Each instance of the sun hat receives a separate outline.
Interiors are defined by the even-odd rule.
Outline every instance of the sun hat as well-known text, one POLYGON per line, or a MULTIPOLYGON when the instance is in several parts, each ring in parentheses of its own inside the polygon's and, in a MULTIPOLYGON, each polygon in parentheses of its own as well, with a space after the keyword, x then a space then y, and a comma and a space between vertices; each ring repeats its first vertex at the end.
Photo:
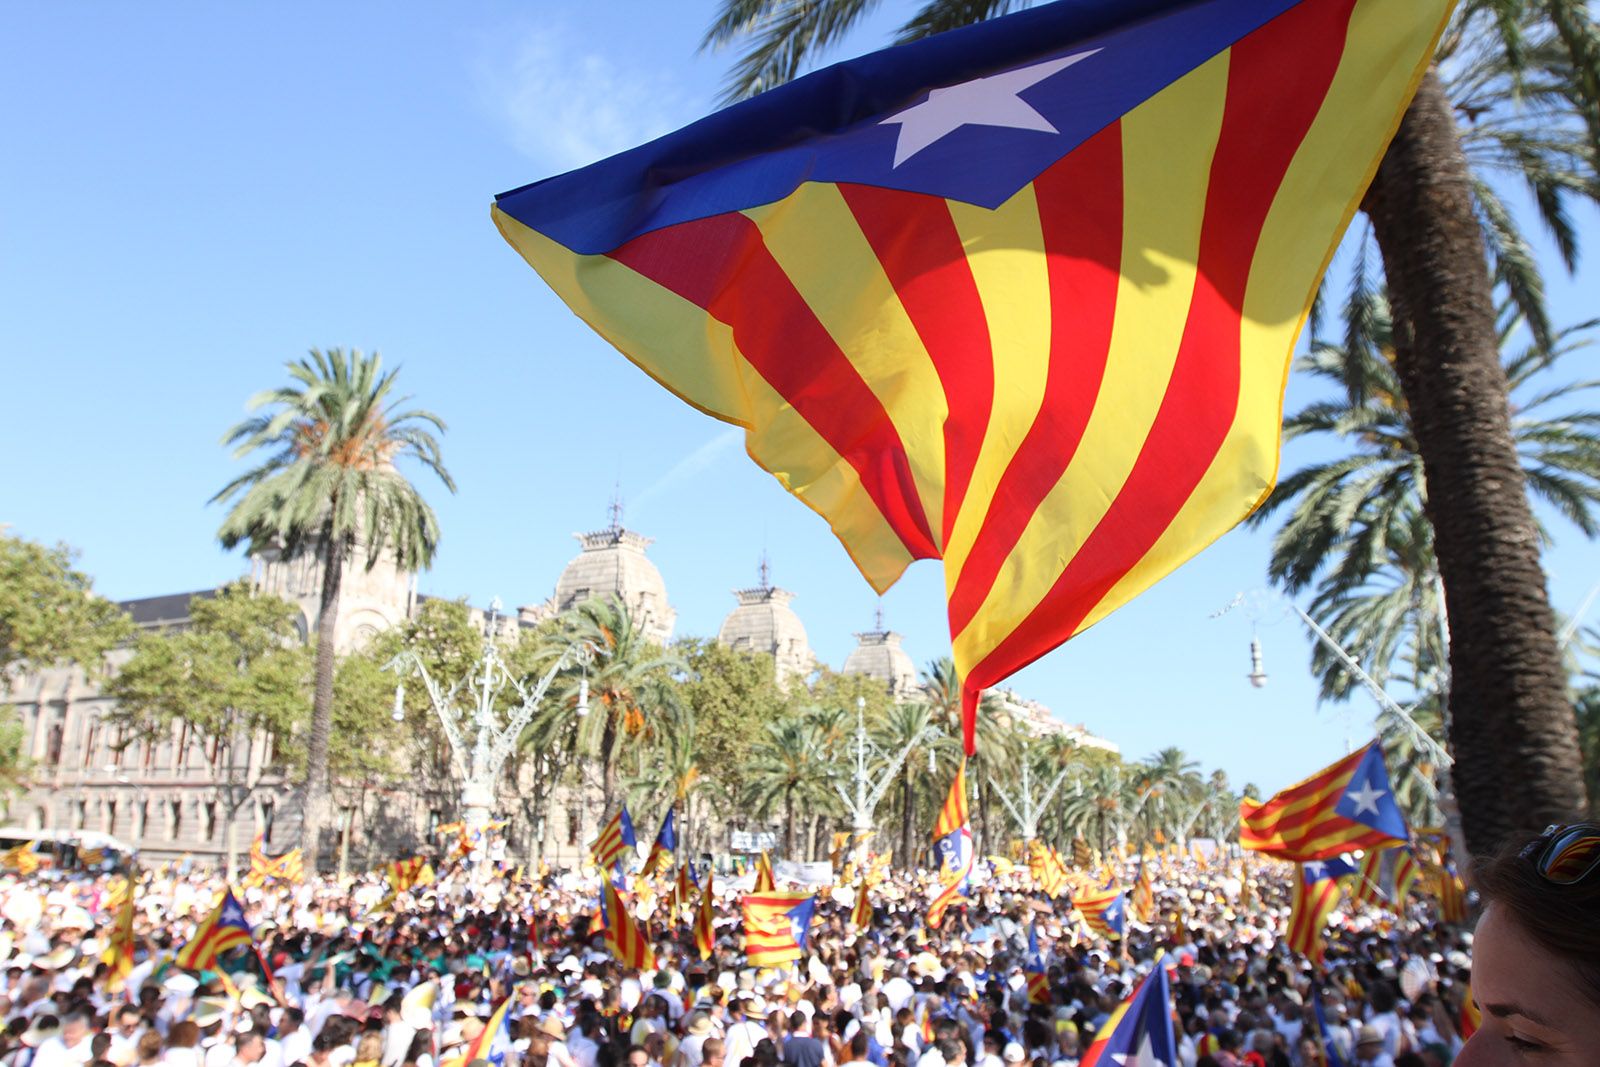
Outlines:
POLYGON ((708 1034, 713 1028, 711 1018, 705 1012, 695 1012, 688 1020, 686 1032, 692 1035, 708 1034))
POLYGON ((1373 1025, 1363 1025, 1359 1032, 1356 1045, 1382 1044, 1384 1040, 1382 1033, 1373 1025))
POLYGON ((1003 1052, 1003 1060, 1008 1063, 1020 1063, 1024 1062, 1026 1058, 1026 1054, 1022 1046, 1016 1042, 1010 1042, 1005 1045, 1003 1052))

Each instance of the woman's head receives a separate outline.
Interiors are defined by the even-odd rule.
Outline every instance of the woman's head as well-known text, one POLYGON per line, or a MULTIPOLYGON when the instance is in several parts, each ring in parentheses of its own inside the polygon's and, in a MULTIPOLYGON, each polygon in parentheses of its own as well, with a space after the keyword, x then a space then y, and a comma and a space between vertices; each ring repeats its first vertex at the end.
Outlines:
POLYGON ((1593 1063, 1593 1050, 1600 1047, 1600 824, 1579 824, 1517 842, 1492 860, 1477 865, 1473 880, 1485 905, 1474 940, 1472 994, 1480 1009, 1482 1024, 1457 1061, 1460 1067, 1478 1067, 1525 1062, 1532 1053, 1547 1067, 1593 1063))

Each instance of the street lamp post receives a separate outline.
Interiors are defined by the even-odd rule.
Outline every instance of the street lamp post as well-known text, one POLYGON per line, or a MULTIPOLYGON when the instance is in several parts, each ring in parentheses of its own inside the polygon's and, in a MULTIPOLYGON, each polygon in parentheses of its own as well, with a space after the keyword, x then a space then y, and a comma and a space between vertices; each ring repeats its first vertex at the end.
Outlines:
POLYGON ((890 757, 875 778, 870 765, 886 755, 868 739, 864 724, 865 697, 858 697, 856 702, 858 717, 857 729, 850 747, 854 756, 852 779, 853 789, 848 791, 837 780, 832 784, 852 816, 852 832, 851 854, 859 871, 864 857, 861 853, 874 830, 874 811, 893 782, 911 750, 927 738, 938 734, 932 727, 924 727, 894 755, 890 757))
MULTIPOLYGON (((560 672, 576 664, 586 668, 592 661, 593 649, 585 643, 569 646, 531 689, 512 673, 501 656, 494 637, 501 604, 497 598, 491 602, 480 660, 474 670, 444 689, 428 672, 420 657, 409 649, 397 654, 384 668, 401 674, 395 693, 395 718, 403 719, 404 675, 412 671, 420 677, 451 748, 453 765, 462 781, 461 800, 462 820, 469 833, 481 830, 489 821, 501 772, 520 735, 542 703, 549 687, 560 672), (503 724, 494 704, 509 686, 519 701, 508 709, 503 724), (458 704, 458 694, 471 698, 458 704)), ((587 714, 587 676, 580 683, 577 715, 587 714)))
POLYGON ((1033 791, 1032 772, 1028 755, 1024 751, 1020 771, 1020 788, 1014 795, 1004 786, 993 778, 989 778, 990 784, 1017 823, 1025 848, 1038 836, 1038 824, 1057 791, 1075 765, 1071 764, 1063 768, 1039 797, 1033 791))

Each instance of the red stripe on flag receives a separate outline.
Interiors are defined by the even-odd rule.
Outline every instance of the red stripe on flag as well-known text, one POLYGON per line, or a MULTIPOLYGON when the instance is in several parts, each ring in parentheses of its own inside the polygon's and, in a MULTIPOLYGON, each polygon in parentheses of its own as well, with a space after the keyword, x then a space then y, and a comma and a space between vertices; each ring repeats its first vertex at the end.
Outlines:
POLYGON ((939 554, 899 434, 882 405, 766 248, 756 224, 741 214, 725 214, 671 226, 636 238, 610 254, 611 258, 706 310, 710 315, 730 327, 743 357, 857 472, 867 493, 914 558, 937 558, 939 554))
POLYGON ((1041 409, 998 483, 989 511, 958 577, 948 605, 951 633, 960 633, 983 604, 1003 564, 1047 493, 1056 485, 1078 448, 1100 389, 1109 352, 1119 282, 1123 235, 1123 154, 1119 122, 1102 130, 1035 180, 1050 292, 1050 361, 1041 409))
POLYGON ((1231 428, 1239 396, 1240 314, 1256 246, 1274 196, 1307 130, 1315 119, 1343 53, 1348 20, 1356 0, 1315 0, 1298 5, 1232 46, 1227 101, 1210 177, 1193 302, 1168 389, 1133 470, 1102 520, 1034 611, 974 669, 970 685, 992 685, 1060 644, 1133 566, 1150 551, 1202 478, 1231 428))
POLYGON ((838 189, 886 273, 927 352, 942 383, 948 409, 944 432, 945 456, 945 489, 940 543, 945 545, 968 487, 990 417, 994 393, 994 369, 987 318, 959 232, 943 197, 841 182, 838 189))

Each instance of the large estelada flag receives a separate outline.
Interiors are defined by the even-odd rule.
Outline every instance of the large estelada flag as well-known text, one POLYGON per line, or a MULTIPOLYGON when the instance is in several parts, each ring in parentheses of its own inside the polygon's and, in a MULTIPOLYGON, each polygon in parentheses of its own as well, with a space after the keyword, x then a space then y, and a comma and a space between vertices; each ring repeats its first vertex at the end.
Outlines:
POLYGON ((746 941, 747 964, 753 968, 774 967, 800 959, 808 948, 810 926, 815 914, 817 899, 815 895, 796 892, 773 891, 746 895, 741 900, 746 941))
POLYGON ((1177 1045, 1172 1024, 1170 984, 1164 961, 1158 958, 1154 969, 1141 983, 1130 998, 1116 1008, 1083 1056, 1080 1067, 1159 1064, 1172 1066, 1179 1063, 1177 1045))
POLYGON ((885 591, 914 559, 943 559, 954 656, 965 686, 969 752, 976 695, 1110 613, 1230 529, 1267 497, 1276 476, 1282 392, 1293 347, 1317 283, 1418 83, 1454 0, 1077 0, 1049 4, 831 66, 605 161, 498 196, 493 216, 502 233, 576 313, 647 373, 704 413, 745 428, 748 454, 827 520, 873 588, 885 591))
POLYGON ((1407 841, 1410 832, 1396 802, 1379 743, 1374 742, 1261 803, 1241 799, 1240 846, 1292 862, 1323 860, 1352 850, 1378 848, 1407 841))
POLYGON ((230 888, 224 888, 213 911, 197 928, 190 940, 177 951, 175 962, 179 967, 190 970, 215 970, 220 955, 242 946, 254 944, 252 929, 239 903, 230 888))

